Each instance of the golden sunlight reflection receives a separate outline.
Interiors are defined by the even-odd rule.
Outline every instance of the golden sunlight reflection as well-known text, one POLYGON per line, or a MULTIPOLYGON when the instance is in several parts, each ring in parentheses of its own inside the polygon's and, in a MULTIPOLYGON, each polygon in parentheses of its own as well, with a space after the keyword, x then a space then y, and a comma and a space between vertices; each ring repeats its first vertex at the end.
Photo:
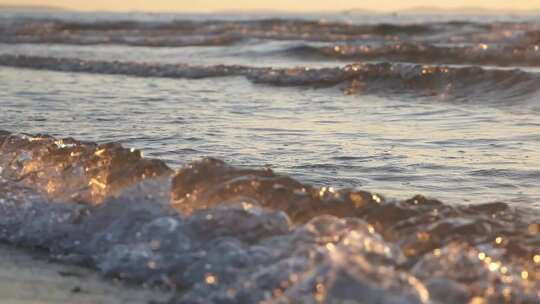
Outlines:
POLYGON ((16 9, 0 14, 0 43, 0 93, 0 126, 16 130, 0 132, 0 212, 0 242, 46 249, 53 255, 87 263, 108 277, 137 282, 145 286, 170 286, 180 302, 215 301, 256 303, 303 302, 337 303, 357 299, 374 302, 410 301, 416 303, 535 303, 540 301, 540 204, 539 177, 540 23, 529 15, 509 14, 509 10, 535 10, 531 1, 441 0, 435 4, 446 9, 439 15, 409 13, 432 10, 433 0, 249 1, 150 1, 0 0, 0 4, 55 6, 82 10, 131 11, 127 13, 41 11, 27 21, 16 9), (468 15, 491 10, 504 15, 468 15))

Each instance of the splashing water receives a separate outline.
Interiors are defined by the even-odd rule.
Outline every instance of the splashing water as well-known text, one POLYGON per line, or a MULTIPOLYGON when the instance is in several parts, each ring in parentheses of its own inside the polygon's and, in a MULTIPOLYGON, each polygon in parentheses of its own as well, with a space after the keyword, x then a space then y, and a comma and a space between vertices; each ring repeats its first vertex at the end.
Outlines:
POLYGON ((509 301, 517 303, 531 303, 540 300, 538 244, 540 214, 532 214, 501 203, 455 207, 419 196, 403 201, 386 200, 380 195, 357 190, 312 187, 268 170, 239 169, 212 158, 189 164, 173 174, 165 164, 157 160, 145 160, 137 153, 112 144, 98 145, 69 139, 59 140, 49 136, 16 135, 4 132, 1 139, 2 187, 0 233, 2 240, 21 245, 44 248, 58 259, 90 264, 107 275, 149 284, 164 285, 183 292, 174 302, 304 302, 353 300, 362 297, 369 302, 404 303, 454 302, 480 298, 490 301, 509 301), (52 203, 60 199, 67 203, 52 203))
POLYGON ((456 18, 448 17, 326 16, 247 17, 227 16, 70 14, 62 13, 12 15, 0 12, 0 129, 0 136, 0 241, 46 251, 56 260, 87 265, 112 278, 174 290, 170 303, 429 303, 540 303, 540 220, 538 107, 540 26, 534 18, 456 18))

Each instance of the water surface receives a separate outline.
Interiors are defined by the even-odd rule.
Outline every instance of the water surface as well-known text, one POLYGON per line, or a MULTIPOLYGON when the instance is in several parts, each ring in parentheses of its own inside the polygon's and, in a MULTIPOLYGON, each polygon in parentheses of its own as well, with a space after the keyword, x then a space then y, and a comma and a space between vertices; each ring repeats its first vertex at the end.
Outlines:
POLYGON ((110 276, 179 290, 172 303, 221 303, 351 301, 361 296, 369 303, 536 303, 540 298, 540 246, 538 235, 540 228, 540 103, 540 25, 534 17, 306 15, 281 16, 30 13, 0 14, 0 131, 0 165, 0 208, 6 216, 0 218, 0 239, 11 243, 47 249, 55 258, 90 265, 110 276))

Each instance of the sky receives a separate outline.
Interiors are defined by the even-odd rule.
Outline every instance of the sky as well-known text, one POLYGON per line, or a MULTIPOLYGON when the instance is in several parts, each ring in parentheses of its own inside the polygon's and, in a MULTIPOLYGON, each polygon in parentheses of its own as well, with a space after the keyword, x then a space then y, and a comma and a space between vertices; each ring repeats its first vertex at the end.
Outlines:
POLYGON ((446 8, 469 7, 478 7, 494 9, 501 9, 524 10, 540 8, 540 0, 436 0, 355 0, 0 0, 0 5, 13 5, 17 6, 24 5, 50 6, 80 10, 136 11, 189 12, 206 12, 228 10, 261 10, 266 9, 290 11, 338 11, 350 9, 364 9, 382 11, 392 11, 416 7, 435 7, 446 8))

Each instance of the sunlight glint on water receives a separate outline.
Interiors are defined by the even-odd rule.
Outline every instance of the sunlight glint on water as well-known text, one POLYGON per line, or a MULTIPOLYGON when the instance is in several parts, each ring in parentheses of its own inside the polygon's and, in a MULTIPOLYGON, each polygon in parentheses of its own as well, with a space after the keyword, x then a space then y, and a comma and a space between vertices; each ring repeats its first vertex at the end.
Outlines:
POLYGON ((538 303, 540 297, 540 122, 540 73, 540 26, 535 18, 528 17, 305 15, 241 17, 230 15, 75 14, 67 12, 19 15, 0 13, 0 241, 45 250, 55 259, 94 267, 106 276, 177 290, 170 303, 300 303, 362 301, 372 303, 538 303))

